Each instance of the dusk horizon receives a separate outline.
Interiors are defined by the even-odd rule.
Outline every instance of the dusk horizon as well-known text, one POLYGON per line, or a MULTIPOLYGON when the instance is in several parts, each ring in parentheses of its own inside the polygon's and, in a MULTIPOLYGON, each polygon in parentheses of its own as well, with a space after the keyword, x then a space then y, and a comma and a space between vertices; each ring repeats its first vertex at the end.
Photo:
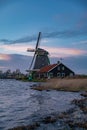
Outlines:
MULTIPOLYGON (((4 56, 3 55, 4 59, 6 56, 7 60, 0 60, 0 65, 1 63, 0 70, 3 70, 1 71, 5 72, 10 69, 11 71, 12 72, 18 69, 23 73, 25 74, 28 72, 25 70, 28 70, 30 66, 32 60, 32 56, 28 56, 19 54, 6 54, 8 55, 3 54, 4 56)), ((73 71, 76 73, 74 74, 80 75, 78 74, 85 75, 87 74, 86 63, 87 65, 86 57, 72 57, 74 58, 70 57, 66 57, 62 59, 61 59, 57 57, 51 57, 50 55, 49 60, 50 58, 50 64, 55 64, 59 61, 61 62, 68 67, 73 71), (80 63, 81 61, 81 65, 80 63)))
POLYGON ((87 130, 87 0, 0 0, 0 100, 0 130, 61 130, 69 130, 73 129, 78 130, 87 130))
MULTIPOLYGON (((43 1, 37 0, 37 2, 32 0, 20 0, 14 0, 16 1, 10 0, 2 0, 4 1, 0 1, 0 28, 1 26, 0 33, 0 70, 1 70, 7 67, 6 63, 11 63, 9 68, 13 68, 12 63, 13 66, 14 60, 10 56, 13 54, 21 55, 21 57, 25 55, 26 57, 29 56, 33 56, 34 53, 28 52, 27 53, 27 48, 35 49, 36 44, 39 31, 40 33, 41 31, 41 38, 39 47, 48 51, 50 55, 50 57, 54 58, 54 62, 56 63, 60 58, 64 59, 62 62, 69 65, 76 73, 87 74, 87 60, 86 62, 87 56, 87 4, 86 0, 64 0, 58 1, 54 0, 43 1), (5 64, 2 63, 5 62, 5 64), (68 60, 65 59, 70 59, 68 60)), ((26 68, 27 69, 30 67, 27 65, 26 68)), ((25 62, 27 64, 28 58, 25 62)), ((23 60, 22 61, 19 62, 23 62, 23 60)), ((18 68, 20 68, 19 65, 18 68)), ((16 69, 15 66, 14 69, 16 69)))

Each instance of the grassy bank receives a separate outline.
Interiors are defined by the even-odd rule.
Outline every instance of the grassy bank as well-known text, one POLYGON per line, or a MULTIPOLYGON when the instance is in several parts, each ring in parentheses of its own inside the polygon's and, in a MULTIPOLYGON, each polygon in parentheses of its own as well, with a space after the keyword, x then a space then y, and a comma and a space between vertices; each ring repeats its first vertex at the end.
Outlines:
POLYGON ((87 78, 84 78, 80 79, 82 78, 74 79, 58 79, 54 78, 56 79, 51 79, 46 81, 45 83, 41 83, 39 86, 35 87, 33 87, 33 89, 40 90, 47 90, 52 89, 66 91, 75 91, 73 92, 80 91, 87 91, 87 78))

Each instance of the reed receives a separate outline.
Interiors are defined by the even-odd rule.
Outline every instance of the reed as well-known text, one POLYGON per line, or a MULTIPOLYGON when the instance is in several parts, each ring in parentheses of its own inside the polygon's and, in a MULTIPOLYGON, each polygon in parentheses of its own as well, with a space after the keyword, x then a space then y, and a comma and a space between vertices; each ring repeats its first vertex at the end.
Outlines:
POLYGON ((46 81, 45 83, 41 83, 39 87, 38 85, 36 88, 33 89, 40 90, 45 90, 52 89, 66 91, 75 91, 73 92, 78 91, 87 91, 87 79, 86 78, 80 79, 60 79, 54 78, 56 79, 51 79, 46 81))

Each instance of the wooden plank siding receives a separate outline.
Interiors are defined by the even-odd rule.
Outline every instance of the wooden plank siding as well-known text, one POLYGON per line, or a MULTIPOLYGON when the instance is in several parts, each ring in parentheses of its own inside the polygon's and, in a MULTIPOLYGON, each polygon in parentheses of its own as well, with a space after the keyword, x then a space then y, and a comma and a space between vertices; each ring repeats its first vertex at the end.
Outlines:
POLYGON ((61 63, 57 64, 53 64, 48 66, 46 66, 40 69, 40 72, 39 70, 38 74, 40 78, 51 78, 54 77, 52 78, 57 77, 61 77, 62 78, 68 76, 74 76, 75 74, 73 71, 63 64, 61 63))

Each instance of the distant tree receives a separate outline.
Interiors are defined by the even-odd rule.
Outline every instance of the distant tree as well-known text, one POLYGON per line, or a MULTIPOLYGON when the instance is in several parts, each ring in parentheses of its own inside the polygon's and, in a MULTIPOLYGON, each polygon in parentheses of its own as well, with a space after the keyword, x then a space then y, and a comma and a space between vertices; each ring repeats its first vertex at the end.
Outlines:
POLYGON ((16 69, 16 74, 21 74, 20 69, 16 69))
POLYGON ((4 77, 3 76, 3 73, 1 69, 0 71, 0 78, 4 77))
POLYGON ((4 71, 0 70, 0 74, 4 73, 2 72, 4 71))
POLYGON ((11 74, 11 70, 9 68, 6 72, 6 74, 11 74))

